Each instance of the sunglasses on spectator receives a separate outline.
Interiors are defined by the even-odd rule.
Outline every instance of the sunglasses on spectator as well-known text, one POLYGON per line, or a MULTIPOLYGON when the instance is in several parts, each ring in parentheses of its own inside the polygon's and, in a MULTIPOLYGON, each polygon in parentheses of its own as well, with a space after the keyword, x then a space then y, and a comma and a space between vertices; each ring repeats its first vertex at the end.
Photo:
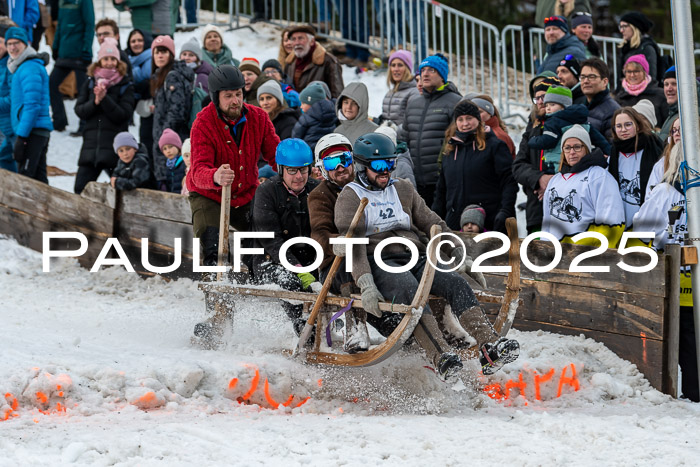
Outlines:
POLYGON ((396 163, 396 158, 391 158, 393 159, 388 159, 372 160, 369 165, 371 169, 375 172, 379 173, 386 172, 390 172, 394 170, 396 163))
POLYGON ((295 175, 300 172, 301 172, 302 175, 308 173, 309 169, 309 166, 305 166, 303 167, 285 167, 286 172, 290 175, 295 175))
POLYGON ((336 170, 340 165, 344 168, 348 167, 353 161, 352 154, 348 151, 344 151, 346 152, 338 153, 326 157, 322 160, 323 164, 323 167, 328 171, 336 170))
POLYGON ((630 129, 634 127, 634 122, 628 121, 629 122, 624 122, 624 124, 615 124, 615 129, 618 130, 626 129, 630 129))
POLYGON ((585 146, 582 144, 575 144, 577 145, 568 146, 564 146, 562 149, 563 152, 566 153, 572 152, 572 150, 577 153, 582 151, 585 146))

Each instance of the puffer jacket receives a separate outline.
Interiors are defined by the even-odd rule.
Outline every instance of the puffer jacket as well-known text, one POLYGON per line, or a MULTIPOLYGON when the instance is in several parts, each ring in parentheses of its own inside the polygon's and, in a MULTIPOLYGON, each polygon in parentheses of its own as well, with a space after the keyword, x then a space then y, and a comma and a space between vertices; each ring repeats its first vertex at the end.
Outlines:
POLYGON ((150 161, 147 149, 144 144, 140 144, 139 148, 131 162, 127 164, 120 160, 112 173, 112 177, 116 177, 115 184, 116 189, 121 190, 132 190, 138 188, 152 188, 150 161))
POLYGON ((94 77, 89 77, 80 89, 75 108, 75 112, 78 117, 85 121, 82 146, 78 163, 79 166, 112 169, 116 167, 119 160, 113 148, 114 137, 121 132, 128 131, 128 126, 133 114, 135 105, 134 88, 132 83, 128 76, 124 76, 121 81, 108 88, 105 96, 98 106, 94 104, 95 96, 94 91, 95 81, 94 77))
POLYGON ((163 87, 157 90, 154 97, 153 130, 153 167, 156 180, 160 182, 165 181, 167 174, 165 167, 166 159, 158 146, 158 141, 164 130, 168 128, 176 132, 183 141, 190 137, 189 121, 192 103, 192 92, 195 75, 194 71, 186 65, 185 61, 175 61, 172 69, 166 78, 163 87))
POLYGON ((423 94, 414 94, 408 100, 404 125, 400 129, 398 140, 407 142, 414 165, 417 186, 436 185, 438 178, 438 158, 444 142, 445 132, 453 119, 454 109, 461 97, 455 85, 449 82, 432 92, 424 90, 423 94))
POLYGON ((551 71, 555 73, 560 62, 567 55, 571 54, 580 62, 586 59, 586 52, 583 43, 574 35, 568 33, 554 44, 548 44, 545 55, 541 64, 537 70, 537 74, 546 71, 551 71))
POLYGON ((7 67, 7 63, 10 56, 7 52, 0 60, 0 131, 6 138, 14 136, 11 119, 10 104, 10 93, 12 76, 7 67))
POLYGON ((337 98, 343 90, 344 86, 341 67, 337 59, 326 51, 319 43, 315 43, 310 51, 311 57, 305 64, 298 79, 295 76, 296 68, 300 60, 296 58, 295 54, 290 54, 285 61, 285 72, 293 81, 292 83, 297 92, 301 93, 312 81, 323 81, 328 85, 332 98, 337 98))
POLYGON ((621 107, 631 107, 641 100, 646 99, 650 101, 653 105, 657 122, 656 126, 662 125, 668 116, 669 108, 662 88, 658 87, 656 81, 652 80, 641 94, 636 96, 629 94, 622 86, 617 90, 614 98, 621 107))
POLYGON ((11 0, 6 3, 9 10, 8 15, 17 25, 19 27, 24 29, 27 33, 27 37, 32 38, 34 25, 39 21, 40 17, 39 2, 36 0, 11 0))
POLYGON ((326 100, 315 102, 311 107, 308 112, 302 114, 292 131, 292 137, 302 139, 314 150, 316 144, 320 138, 330 133, 333 133, 338 123, 338 121, 335 110, 335 100, 326 100))
POLYGON ((49 62, 49 57, 47 53, 38 53, 31 47, 27 47, 17 59, 8 61, 8 70, 13 73, 10 91, 11 123, 15 135, 26 138, 36 128, 52 131, 53 126, 49 111, 49 78, 45 67, 49 62))
POLYGON ((136 99, 146 99, 150 97, 150 89, 149 91, 152 63, 151 49, 147 48, 141 53, 137 55, 130 55, 129 59, 131 63, 135 90, 135 95, 136 99))
POLYGON ((460 218, 465 207, 471 204, 477 204, 483 207, 486 213, 485 230, 494 230, 494 219, 499 212, 503 212, 508 218, 515 215, 514 206, 518 188, 512 173, 512 158, 506 144, 491 133, 486 133, 486 146, 483 151, 477 148, 473 132, 468 139, 462 142, 453 137, 451 142, 456 146, 452 153, 442 153, 442 166, 437 185, 432 208, 447 224, 450 228, 457 231, 461 229, 460 218))
POLYGON ((374 132, 379 126, 372 122, 368 118, 369 97, 367 88, 363 83, 353 82, 348 85, 343 91, 337 101, 336 106, 336 114, 340 117, 342 114, 342 102, 344 98, 348 98, 357 103, 359 110, 355 118, 351 120, 341 120, 340 124, 334 131, 347 137, 353 145, 358 138, 365 134, 374 132))
POLYGON ((58 21, 52 46, 54 57, 63 58, 81 59, 88 63, 92 61, 92 45, 95 33, 94 29, 95 21, 93 0, 62 0, 59 2, 58 21))
POLYGON ((588 121, 592 128, 596 128, 599 132, 603 134, 608 141, 612 141, 612 127, 611 123, 613 114, 620 106, 611 96, 607 89, 596 94, 590 102, 586 102, 589 110, 588 121))
POLYGON ((409 98, 416 94, 419 94, 415 81, 407 82, 403 82, 399 83, 398 90, 391 89, 384 97, 382 105, 382 112, 381 117, 391 121, 398 126, 402 124, 404 121, 406 106, 409 98))

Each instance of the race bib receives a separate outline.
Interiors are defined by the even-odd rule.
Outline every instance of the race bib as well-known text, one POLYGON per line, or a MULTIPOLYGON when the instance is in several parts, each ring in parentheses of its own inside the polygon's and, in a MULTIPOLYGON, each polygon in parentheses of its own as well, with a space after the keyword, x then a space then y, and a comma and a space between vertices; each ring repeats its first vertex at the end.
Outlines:
POLYGON ((361 198, 366 197, 369 201, 364 213, 365 219, 366 236, 393 230, 410 230, 410 218, 408 214, 404 212, 397 192, 393 184, 381 191, 368 190, 355 182, 351 182, 348 186, 361 198))

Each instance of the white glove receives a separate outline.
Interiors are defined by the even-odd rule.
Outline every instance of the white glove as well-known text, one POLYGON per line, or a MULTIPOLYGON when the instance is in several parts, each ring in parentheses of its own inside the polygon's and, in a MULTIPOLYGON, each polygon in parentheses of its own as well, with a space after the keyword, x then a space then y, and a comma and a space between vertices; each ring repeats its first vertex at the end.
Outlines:
POLYGON ((464 257, 464 261, 461 265, 456 271, 466 273, 470 277, 476 281, 483 289, 487 288, 486 280, 482 272, 472 272, 473 260, 470 256, 465 254, 464 248, 460 246, 461 247, 454 248, 451 255, 454 259, 456 264, 459 264, 464 257))
MULTIPOLYGON (((344 244, 332 244, 332 249, 335 256, 340 257, 345 257, 346 255, 346 245, 344 244)), ((344 236, 339 236, 336 238, 344 238, 344 236)))
POLYGON ((358 278, 357 283, 361 290, 362 303, 364 310, 378 317, 382 317, 382 312, 379 308, 379 301, 385 301, 384 298, 378 290, 375 284, 371 273, 367 273, 358 278))

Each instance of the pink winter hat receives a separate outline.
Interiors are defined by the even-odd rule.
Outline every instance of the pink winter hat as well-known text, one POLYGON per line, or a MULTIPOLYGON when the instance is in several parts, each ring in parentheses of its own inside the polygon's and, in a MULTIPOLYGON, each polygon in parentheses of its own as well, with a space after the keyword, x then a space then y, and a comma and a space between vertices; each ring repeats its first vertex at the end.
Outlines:
POLYGON ((173 39, 169 36, 165 35, 157 36, 153 41, 151 45, 151 51, 154 52, 156 47, 164 47, 170 51, 174 57, 176 56, 175 51, 175 47, 173 39))
POLYGON ((400 59, 409 69, 413 74, 413 60, 412 55, 409 51, 405 50, 398 50, 390 55, 388 63, 390 67, 393 60, 396 58, 400 59))
POLYGON ((649 66, 648 62, 646 58, 643 54, 637 54, 629 57, 625 64, 626 65, 631 62, 634 62, 639 64, 643 69, 646 75, 649 75, 649 66))
POLYGON ((104 40, 99 49, 98 56, 98 62, 105 57, 113 57, 120 61, 120 53, 116 39, 107 36, 104 40))
POLYGON ((158 142, 159 147, 162 151, 163 146, 169 144, 175 146, 181 150, 182 148, 182 141, 177 133, 170 129, 165 129, 162 134, 158 142))

